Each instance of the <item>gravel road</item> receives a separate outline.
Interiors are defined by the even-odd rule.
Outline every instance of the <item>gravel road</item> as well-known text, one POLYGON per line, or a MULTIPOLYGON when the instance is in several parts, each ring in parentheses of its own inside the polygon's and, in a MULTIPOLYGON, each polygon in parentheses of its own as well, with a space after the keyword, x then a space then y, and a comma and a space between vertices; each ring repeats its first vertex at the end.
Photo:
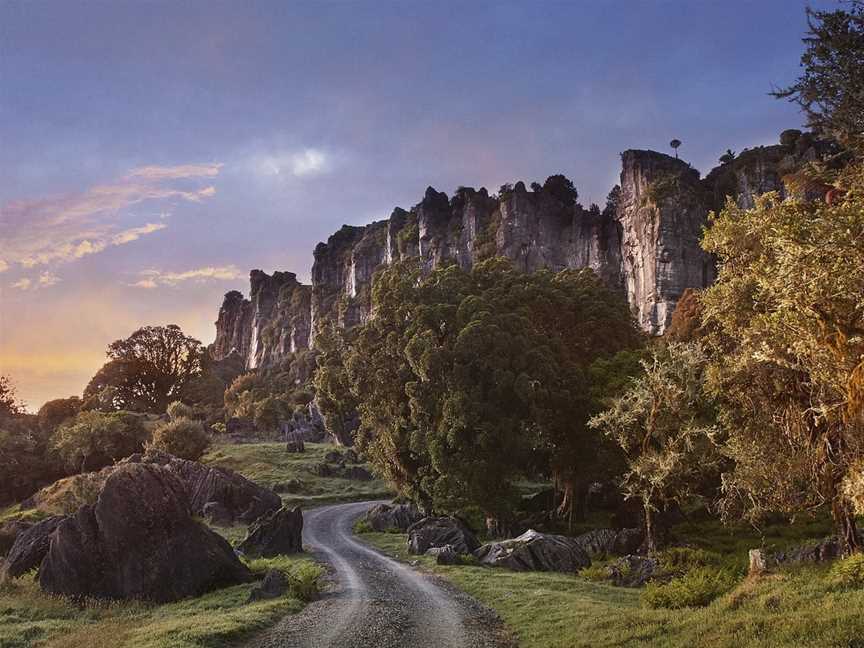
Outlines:
POLYGON ((304 545, 320 560, 327 564, 329 571, 328 585, 320 600, 309 604, 301 613, 288 616, 249 643, 251 648, 440 648, 500 648, 512 646, 497 615, 474 599, 440 580, 421 573, 374 550, 356 539, 351 532, 356 519, 377 502, 363 502, 329 506, 304 512, 304 545))

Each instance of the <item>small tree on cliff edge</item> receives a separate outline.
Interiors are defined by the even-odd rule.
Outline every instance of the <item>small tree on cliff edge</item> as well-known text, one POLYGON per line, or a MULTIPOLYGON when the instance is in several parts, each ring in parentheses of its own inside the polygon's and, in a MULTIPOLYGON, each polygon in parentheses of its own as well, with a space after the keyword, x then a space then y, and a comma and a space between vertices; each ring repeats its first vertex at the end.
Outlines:
POLYGON ((670 143, 670 147, 675 151, 675 156, 677 160, 678 158, 678 148, 682 145, 681 141, 677 139, 673 139, 670 143))

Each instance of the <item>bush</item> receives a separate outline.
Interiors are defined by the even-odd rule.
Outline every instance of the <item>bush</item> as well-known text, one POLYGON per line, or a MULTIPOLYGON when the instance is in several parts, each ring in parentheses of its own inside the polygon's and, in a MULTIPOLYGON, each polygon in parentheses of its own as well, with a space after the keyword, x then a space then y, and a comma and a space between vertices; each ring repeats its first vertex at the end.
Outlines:
POLYGON ((649 583, 642 595, 642 602, 651 608, 678 609, 688 607, 698 607, 707 605, 718 597, 730 591, 736 585, 736 578, 730 571, 718 569, 713 567, 700 567, 690 571, 684 575, 673 579, 666 583, 649 583))
POLYGON ((858 553, 837 561, 832 567, 829 573, 829 578, 835 585, 845 588, 857 588, 864 587, 864 554, 858 553))
POLYGON ((174 401, 167 406, 166 413, 172 421, 182 418, 191 419, 195 418, 194 412, 193 408, 180 401, 174 401))
POLYGON ((81 412, 58 427, 52 437, 52 443, 58 454, 71 469, 83 472, 96 470, 141 450, 148 434, 142 423, 141 417, 124 411, 107 413, 93 410, 81 412))
POLYGON ((578 576, 592 582, 600 582, 608 580, 610 576, 608 569, 605 565, 595 565, 593 564, 584 568, 578 572, 578 576))
POLYGON ((289 590, 294 596, 302 601, 311 601, 317 598, 319 591, 319 582, 323 572, 323 568, 319 565, 315 563, 305 561, 296 564, 291 567, 286 574, 289 590))
POLYGON ((353 533, 356 534, 372 533, 374 530, 369 522, 364 518, 360 518, 354 523, 353 528, 353 533))
POLYGON ((683 547, 671 547, 659 553, 658 559, 664 573, 683 575, 692 570, 702 567, 720 567, 723 559, 720 554, 706 550, 683 547))
POLYGON ((152 440, 148 447, 160 450, 181 458, 194 461, 199 459, 210 445, 210 440, 201 422, 183 417, 161 425, 154 431, 152 440))

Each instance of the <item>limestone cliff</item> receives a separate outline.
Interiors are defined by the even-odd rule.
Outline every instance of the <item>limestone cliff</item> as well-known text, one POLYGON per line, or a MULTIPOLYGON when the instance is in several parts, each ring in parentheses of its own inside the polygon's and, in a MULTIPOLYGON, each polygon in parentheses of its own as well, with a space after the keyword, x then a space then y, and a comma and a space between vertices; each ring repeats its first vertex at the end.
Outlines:
POLYGON ((620 185, 612 189, 606 209, 582 207, 570 182, 562 176, 552 176, 545 185, 532 184, 530 191, 522 182, 502 187, 497 196, 482 188, 459 187, 452 197, 428 187, 423 199, 409 211, 397 207, 388 219, 365 226, 345 226, 315 248, 311 287, 298 284, 295 274, 278 272, 270 276, 258 270, 252 272, 249 300, 234 290, 226 295, 216 323, 217 337, 210 351, 217 360, 236 350, 251 368, 273 365, 290 352, 314 346, 314 325, 326 317, 346 328, 365 322, 370 314, 372 276, 380 267, 407 258, 418 258, 426 271, 451 261, 466 269, 489 256, 504 256, 526 273, 540 269, 591 268, 612 288, 623 290, 641 327, 650 334, 661 334, 670 322, 672 311, 686 288, 708 286, 714 277, 713 260, 700 249, 699 241, 710 210, 719 208, 728 195, 749 207, 756 195, 772 190, 784 191, 784 178, 791 168, 819 154, 812 140, 797 133, 779 146, 761 147, 733 156, 704 179, 685 162, 654 151, 630 150, 623 153, 620 185))

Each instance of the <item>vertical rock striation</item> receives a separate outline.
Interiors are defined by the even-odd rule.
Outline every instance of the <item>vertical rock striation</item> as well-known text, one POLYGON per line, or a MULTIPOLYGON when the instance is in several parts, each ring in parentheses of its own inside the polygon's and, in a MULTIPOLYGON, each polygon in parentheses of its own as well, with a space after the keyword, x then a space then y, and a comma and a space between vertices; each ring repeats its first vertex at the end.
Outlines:
POLYGON ((566 189, 567 180, 559 175, 528 190, 522 182, 503 187, 498 196, 490 196, 485 188, 459 187, 451 198, 429 186, 422 200, 409 211, 397 207, 388 219, 365 226, 345 226, 315 248, 311 287, 299 283, 293 273, 252 271, 249 300, 234 290, 226 295, 216 323, 217 335, 210 352, 217 360, 237 351, 245 360, 247 368, 272 366, 292 352, 313 347, 315 324, 326 317, 345 328, 361 324, 370 317, 373 275, 381 267, 410 258, 418 258, 425 272, 449 262, 466 269, 489 256, 505 256, 521 271, 532 272, 541 269, 590 268, 612 288, 623 290, 641 327, 650 334, 663 334, 678 300, 686 289, 709 286, 714 277, 714 262, 698 244, 710 210, 721 208, 728 195, 744 207, 752 206, 755 197, 767 191, 787 191, 783 180, 797 167, 826 153, 825 145, 798 131, 786 131, 783 144, 744 151, 700 179, 698 172, 682 161, 654 151, 630 150, 623 152, 620 184, 611 191, 606 209, 582 207, 566 189))

